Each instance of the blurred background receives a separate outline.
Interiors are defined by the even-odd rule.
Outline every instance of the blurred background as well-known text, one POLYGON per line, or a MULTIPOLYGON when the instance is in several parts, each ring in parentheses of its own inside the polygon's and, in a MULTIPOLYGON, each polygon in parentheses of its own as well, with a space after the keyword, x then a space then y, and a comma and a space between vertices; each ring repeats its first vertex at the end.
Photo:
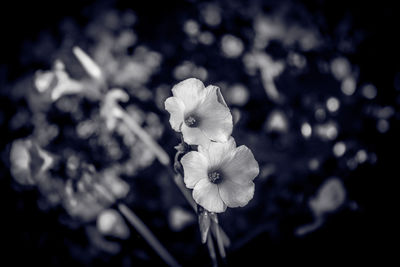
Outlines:
POLYGON ((124 203, 135 212, 183 266, 211 266, 207 250, 201 243, 196 216, 173 182, 171 175, 149 147, 131 129, 128 122, 115 119, 115 109, 106 102, 111 88, 121 88, 129 97, 119 107, 165 150, 172 161, 180 137, 171 129, 163 104, 173 85, 186 78, 197 77, 205 83, 219 86, 235 118, 233 135, 238 145, 246 145, 252 150, 260 166, 254 199, 244 208, 229 209, 219 216, 220 223, 233 242, 227 251, 226 266, 264 266, 291 262, 323 264, 331 260, 386 258, 380 251, 388 246, 393 234, 394 179, 398 177, 398 152, 400 89, 399 39, 394 38, 398 33, 398 12, 390 2, 370 3, 354 1, 240 1, 236 0, 204 1, 91 1, 18 1, 1 5, 0 113, 1 141, 0 198, 2 255, 12 260, 15 266, 29 263, 44 266, 160 266, 164 264, 146 242, 116 209, 117 203, 124 203), (81 63, 83 50, 100 66, 101 74, 87 72, 81 63), (97 188, 107 188, 105 195, 97 188))

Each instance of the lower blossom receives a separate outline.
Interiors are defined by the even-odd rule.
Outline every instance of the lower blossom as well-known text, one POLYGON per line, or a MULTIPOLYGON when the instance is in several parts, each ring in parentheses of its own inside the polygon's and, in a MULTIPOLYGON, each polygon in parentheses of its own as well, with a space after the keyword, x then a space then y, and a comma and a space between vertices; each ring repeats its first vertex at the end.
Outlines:
POLYGON ((181 161, 184 171, 184 181, 187 187, 193 190, 193 197, 196 202, 210 212, 220 213, 225 211, 227 207, 243 207, 253 198, 255 186, 253 181, 259 172, 259 168, 258 164, 249 148, 243 145, 238 147, 232 137, 225 143, 210 142, 207 147, 199 146, 199 151, 193 151, 188 153, 182 157, 181 161))

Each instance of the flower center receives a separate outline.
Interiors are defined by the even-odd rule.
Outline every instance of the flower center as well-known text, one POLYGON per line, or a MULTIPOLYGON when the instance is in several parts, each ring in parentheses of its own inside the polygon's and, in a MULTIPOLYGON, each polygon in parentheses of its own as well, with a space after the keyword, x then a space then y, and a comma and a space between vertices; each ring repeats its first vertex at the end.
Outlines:
POLYGON ((215 171, 211 172, 208 175, 209 180, 211 183, 218 184, 223 180, 223 178, 219 172, 215 171))
POLYGON ((192 127, 193 128, 198 126, 198 120, 192 115, 190 115, 185 118, 185 123, 188 127, 192 127))

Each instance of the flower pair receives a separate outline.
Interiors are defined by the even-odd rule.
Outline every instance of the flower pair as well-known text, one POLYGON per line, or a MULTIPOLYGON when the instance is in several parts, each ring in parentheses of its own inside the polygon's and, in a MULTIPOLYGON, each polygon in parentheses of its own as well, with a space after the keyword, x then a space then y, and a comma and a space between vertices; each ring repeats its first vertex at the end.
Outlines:
POLYGON ((231 135, 233 126, 232 116, 222 96, 218 87, 210 85, 205 87, 200 80, 192 78, 175 85, 172 90, 173 96, 165 100, 165 108, 170 114, 170 124, 175 131, 182 133, 184 141, 191 145, 198 145, 198 151, 192 151, 184 155, 181 160, 184 171, 184 181, 187 187, 193 190, 193 197, 196 202, 210 212, 223 212, 228 207, 241 207, 245 205, 254 197, 254 185, 253 180, 259 173, 258 164, 250 150, 245 146, 236 147, 236 143, 231 135))

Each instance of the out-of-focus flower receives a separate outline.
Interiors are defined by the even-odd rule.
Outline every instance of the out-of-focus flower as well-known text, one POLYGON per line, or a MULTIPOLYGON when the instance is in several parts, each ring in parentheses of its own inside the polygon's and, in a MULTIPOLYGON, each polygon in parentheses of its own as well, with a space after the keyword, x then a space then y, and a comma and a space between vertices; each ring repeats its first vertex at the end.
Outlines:
POLYGON ((212 27, 218 26, 221 22, 222 21, 221 10, 218 5, 214 4, 205 4, 200 10, 202 17, 205 23, 212 27))
POLYGON ((183 136, 185 142, 191 145, 207 145, 210 141, 225 142, 227 141, 232 132, 233 124, 232 116, 222 96, 218 87, 211 85, 205 87, 203 83, 199 80, 194 78, 190 78, 179 83, 172 88, 173 97, 169 97, 165 102, 165 108, 170 114, 170 123, 173 129, 178 132, 182 132, 183 136))
POLYGON ((114 130, 117 125, 118 120, 122 117, 121 111, 122 110, 116 107, 118 101, 127 102, 129 99, 129 95, 124 91, 120 89, 111 89, 106 95, 102 103, 101 108, 100 114, 104 119, 106 123, 106 126, 109 131, 114 130))
POLYGON ((320 227, 325 222, 327 214, 334 212, 338 209, 345 203, 346 199, 346 190, 343 184, 339 178, 335 177, 331 177, 323 183, 316 193, 316 195, 310 198, 308 204, 314 215, 314 220, 310 223, 300 226, 295 230, 295 235, 301 236, 309 233, 314 231, 320 227))
POLYGON ((57 82, 57 79, 54 72, 52 71, 37 71, 35 74, 34 83, 35 87, 39 93, 43 93, 49 89, 52 88, 54 88, 57 82))
POLYGON ((112 204, 113 199, 109 192, 105 188, 100 186, 93 181, 93 177, 87 174, 85 174, 78 182, 75 190, 72 180, 68 180, 66 183, 63 201, 62 204, 68 213, 72 218, 80 220, 83 222, 87 222, 92 220, 96 218, 100 212, 112 204))
POLYGON ((123 180, 119 177, 117 172, 116 169, 112 169, 110 168, 103 171, 103 172, 99 177, 99 181, 102 186, 107 189, 108 192, 112 194, 113 197, 118 199, 123 198, 127 195, 130 189, 130 187, 128 183, 123 180))
POLYGON ((279 93, 279 92, 274 81, 285 69, 285 62, 280 60, 276 61, 269 55, 263 52, 254 51, 244 54, 243 61, 246 67, 246 71, 251 75, 255 75, 259 69, 260 72, 263 86, 267 95, 272 101, 277 102, 281 102, 283 99, 283 95, 279 93))
POLYGON ((346 198, 346 191, 343 184, 340 179, 334 177, 327 180, 320 188, 317 193, 315 197, 310 199, 309 204, 310 207, 313 211, 316 216, 319 216, 329 212, 332 212, 338 209, 344 202, 346 198))
POLYGON ((83 88, 83 84, 80 82, 71 78, 67 72, 66 73, 64 64, 60 61, 55 62, 54 73, 57 82, 55 86, 52 88, 51 97, 52 100, 55 101, 64 95, 75 94, 82 92, 83 88))
POLYGON ((288 23, 284 21, 278 16, 266 16, 258 16, 254 19, 255 41, 255 47, 258 49, 264 49, 273 40, 279 40, 284 46, 289 47, 296 45, 298 45, 301 50, 306 51, 310 51, 317 48, 321 43, 321 38, 318 33, 315 29, 302 27, 297 24, 288 23))
POLYGON ((30 169, 30 165, 31 159, 29 152, 29 147, 31 147, 31 142, 23 140, 16 140, 12 145, 10 153, 11 172, 15 180, 24 185, 31 185, 35 183, 31 175, 30 169))
POLYGON ((174 77, 178 80, 182 80, 190 77, 194 77, 203 80, 207 79, 208 75, 207 71, 204 67, 200 66, 198 66, 192 62, 190 61, 185 61, 180 64, 180 65, 176 66, 173 72, 174 77))
POLYGON ((325 141, 334 140, 338 135, 338 128, 337 123, 334 122, 334 121, 330 121, 328 122, 314 126, 316 134, 323 140, 325 141))
POLYGON ((245 86, 242 84, 235 84, 231 86, 227 92, 226 96, 228 103, 229 103, 240 106, 244 106, 248 101, 250 96, 249 93, 249 89, 245 86))
POLYGON ((19 183, 23 185, 32 185, 36 183, 39 176, 49 169, 53 163, 53 157, 47 152, 42 149, 30 140, 26 139, 27 140, 17 140, 13 142, 10 153, 11 172, 15 180, 19 183))
POLYGON ((230 58, 235 58, 239 57, 242 53, 244 49, 244 45, 242 40, 241 39, 229 34, 222 36, 221 43, 221 48, 223 53, 225 57, 230 58))
POLYGON ((285 133, 288 131, 289 125, 287 116, 281 111, 279 110, 274 110, 270 115, 267 120, 264 128, 266 128, 267 132, 274 132, 285 133))
POLYGON ((225 211, 227 207, 243 207, 253 198, 255 185, 252 180, 259 174, 259 168, 258 164, 249 148, 245 146, 236 147, 235 140, 231 137, 228 141, 224 143, 210 142, 207 147, 203 147, 199 146, 199 152, 193 151, 186 154, 181 160, 184 170, 184 181, 187 187, 193 190, 193 196, 194 200, 208 211, 217 213, 225 211))
POLYGON ((124 220, 120 214, 116 211, 112 209, 108 209, 104 210, 98 215, 96 224, 97 224, 98 231, 104 235, 111 236, 122 239, 126 239, 130 236, 130 231, 124 220))
POLYGON ((350 75, 351 71, 351 67, 350 63, 347 58, 343 57, 339 57, 334 59, 333 59, 330 64, 331 71, 333 75, 336 79, 340 81, 350 75))
POLYGON ((370 99, 370 100, 375 98, 377 94, 377 88, 372 84, 367 84, 363 86, 361 90, 362 92, 362 94, 365 98, 370 99))
POLYGON ((169 219, 169 224, 172 230, 177 232, 182 230, 188 225, 194 222, 195 220, 194 215, 177 206, 171 208, 169 212, 168 221, 169 219))
MULTIPOLYGON (((141 95, 145 89, 145 84, 148 83, 152 75, 158 71, 162 61, 162 56, 161 54, 151 50, 144 46, 138 46, 135 50, 133 55, 129 57, 124 58, 116 62, 114 67, 110 69, 108 74, 110 81, 117 86, 118 86, 128 89, 134 96, 142 97, 141 95)), ((149 91, 149 97, 151 97, 151 91, 149 91)), ((105 62, 103 63, 109 65, 109 62, 105 62)))

